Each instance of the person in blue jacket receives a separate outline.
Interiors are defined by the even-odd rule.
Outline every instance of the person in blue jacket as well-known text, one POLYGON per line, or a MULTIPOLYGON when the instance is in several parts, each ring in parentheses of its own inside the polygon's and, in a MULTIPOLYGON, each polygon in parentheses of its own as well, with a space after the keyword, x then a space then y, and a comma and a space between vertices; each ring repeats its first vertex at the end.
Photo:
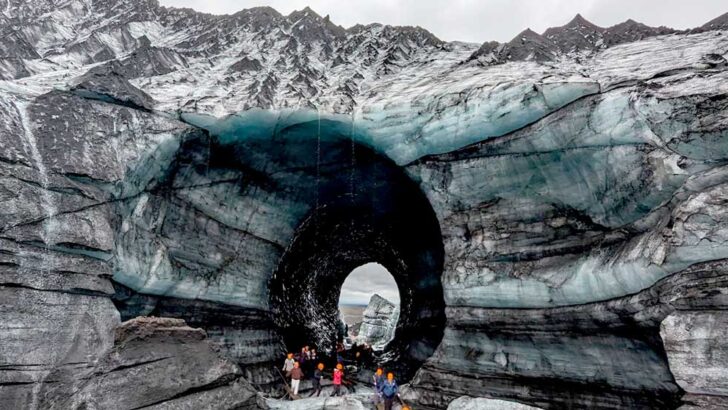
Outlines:
POLYGON ((382 384, 380 391, 384 399, 385 406, 385 410, 391 410, 395 399, 398 395, 398 386, 396 381, 394 378, 394 374, 390 372, 387 374, 387 378, 382 384))
POLYGON ((383 385, 385 380, 385 376, 382 368, 377 368, 376 372, 373 376, 373 383, 375 392, 374 399, 374 404, 376 405, 382 402, 382 396, 381 389, 383 385))

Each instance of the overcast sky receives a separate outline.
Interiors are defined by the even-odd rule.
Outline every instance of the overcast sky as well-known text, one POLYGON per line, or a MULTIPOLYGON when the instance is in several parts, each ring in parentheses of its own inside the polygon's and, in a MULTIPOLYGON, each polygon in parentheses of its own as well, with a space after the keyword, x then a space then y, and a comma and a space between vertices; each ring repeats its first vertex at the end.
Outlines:
POLYGON ((490 0, 250 0, 160 0, 161 5, 193 8, 200 11, 218 14, 230 14, 245 8, 265 5, 273 7, 283 14, 309 6, 322 16, 329 14, 334 23, 347 27, 360 23, 364 24, 376 22, 394 25, 418 25, 427 29, 443 40, 449 41, 457 40, 481 43, 489 40, 508 41, 525 28, 540 32, 551 26, 564 25, 578 12, 597 25, 610 26, 630 18, 654 26, 664 25, 679 29, 696 27, 728 11, 728 1, 724 0, 490 0))
POLYGON ((352 304, 367 305, 371 296, 376 293, 395 304, 400 304, 399 292, 396 284, 392 276, 382 265, 375 263, 369 263, 354 269, 344 282, 340 297, 340 304, 352 304))

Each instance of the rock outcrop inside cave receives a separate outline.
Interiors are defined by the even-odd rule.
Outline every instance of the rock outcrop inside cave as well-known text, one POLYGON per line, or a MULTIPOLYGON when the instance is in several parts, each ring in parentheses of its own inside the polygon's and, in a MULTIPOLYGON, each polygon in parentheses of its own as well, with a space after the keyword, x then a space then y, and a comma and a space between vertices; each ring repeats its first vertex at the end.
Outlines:
MULTIPOLYGON (((264 401, 243 375, 237 364, 221 356, 208 341, 204 330, 188 327, 182 319, 139 317, 120 324, 115 330, 115 340, 112 348, 74 381, 55 387, 52 383, 39 407, 53 409, 84 408, 88 409, 135 408, 173 409, 194 408, 227 409, 266 409, 264 401)), ((51 373, 50 380, 62 375, 51 373)))
POLYGON ((393 339, 399 317, 399 307, 381 296, 373 294, 363 314, 363 318, 360 326, 357 331, 357 336, 356 341, 359 343, 364 343, 371 346, 376 350, 382 350, 388 342, 393 339))
MULTIPOLYGON (((285 351, 313 343, 326 350, 336 338, 338 290, 352 268, 379 260, 396 280, 402 300, 398 324, 382 358, 409 385, 404 398, 422 408, 443 409, 466 394, 549 409, 718 408, 726 402, 725 313, 728 303, 728 35, 719 18, 697 31, 668 34, 637 27, 607 47, 550 49, 551 42, 527 32, 525 61, 502 61, 492 65, 469 59, 480 45, 442 42, 422 30, 372 25, 343 30, 309 10, 285 16, 263 7, 228 16, 212 16, 160 6, 153 1, 11 1, 0 25, 8 34, 0 64, 0 192, 0 401, 3 407, 36 409, 76 404, 104 408, 199 406, 218 400, 222 406, 261 406, 251 388, 270 393, 282 386, 275 371, 285 351), (532 52, 547 53, 564 64, 539 63, 532 52)), ((574 41, 573 33, 598 30, 580 20, 550 34, 574 41)))

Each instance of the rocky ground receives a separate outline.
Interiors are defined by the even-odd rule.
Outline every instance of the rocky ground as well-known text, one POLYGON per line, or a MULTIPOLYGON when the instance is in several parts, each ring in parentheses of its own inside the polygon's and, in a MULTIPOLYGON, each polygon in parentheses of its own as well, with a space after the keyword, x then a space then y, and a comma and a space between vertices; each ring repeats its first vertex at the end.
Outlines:
POLYGON ((131 408, 176 409, 190 408, 245 409, 266 409, 264 401, 249 382, 245 380, 239 367, 233 362, 225 358, 208 342, 204 330, 187 327, 183 320, 151 317, 139 317, 123 323, 115 329, 115 343, 92 367, 74 372, 65 369, 52 372, 46 377, 47 388, 38 407, 53 409, 83 408, 90 409, 131 408))

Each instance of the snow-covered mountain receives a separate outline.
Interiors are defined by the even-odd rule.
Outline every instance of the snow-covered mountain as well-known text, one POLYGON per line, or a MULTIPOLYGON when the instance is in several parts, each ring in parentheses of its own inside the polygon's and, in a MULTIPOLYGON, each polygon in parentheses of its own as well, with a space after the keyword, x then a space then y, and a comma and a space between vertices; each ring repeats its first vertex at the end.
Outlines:
POLYGON ((530 60, 542 62, 551 61, 557 61, 562 58, 578 59, 591 56, 596 52, 615 45, 632 42, 655 36, 678 33, 678 31, 665 27, 650 27, 630 19, 624 22, 608 28, 598 27, 578 14, 564 26, 548 28, 544 33, 539 34, 529 29, 524 30, 508 43, 486 42, 469 58, 473 60, 477 60, 482 64, 498 64, 510 61, 526 61, 530 60))
MULTIPOLYGON (((344 110, 351 109, 354 97, 365 78, 378 78, 399 71, 404 67, 425 62, 436 53, 466 47, 470 52, 474 46, 448 45, 425 30, 417 27, 394 27, 377 24, 358 25, 345 30, 308 8, 284 16, 269 7, 246 9, 232 15, 216 16, 183 9, 161 7, 155 0, 131 1, 127 0, 94 2, 81 0, 18 2, 8 1, 0 18, 0 30, 9 41, 3 41, 0 79, 14 79, 54 73, 70 76, 93 67, 98 70, 112 69, 145 88, 154 87, 161 93, 172 87, 191 92, 190 88, 223 88, 245 101, 237 108, 262 107, 282 107, 337 95, 344 110)), ((177 102, 183 106, 188 100, 177 102)))
MULTIPOLYGON (((220 115, 241 111, 252 107, 273 108, 322 108, 328 111, 349 113, 371 101, 393 82, 416 84, 444 77, 467 78, 474 67, 516 61, 537 61, 568 66, 609 47, 660 35, 685 33, 664 27, 652 28, 631 20, 608 28, 597 27, 579 15, 564 26, 549 28, 542 35, 527 29, 507 43, 486 42, 482 45, 443 41, 421 27, 397 27, 378 24, 358 25, 345 29, 308 8, 284 16, 270 7, 250 8, 231 15, 210 15, 187 9, 161 7, 156 0, 125 0, 103 1, 77 0, 5 0, 0 17, 0 32, 5 40, 0 45, 0 79, 13 80, 28 78, 29 83, 56 86, 89 70, 118 73, 155 98, 158 109, 204 112, 220 115)), ((728 28, 728 15, 724 15, 691 32, 728 28)), ((495 69, 496 76, 504 74, 495 69)))

